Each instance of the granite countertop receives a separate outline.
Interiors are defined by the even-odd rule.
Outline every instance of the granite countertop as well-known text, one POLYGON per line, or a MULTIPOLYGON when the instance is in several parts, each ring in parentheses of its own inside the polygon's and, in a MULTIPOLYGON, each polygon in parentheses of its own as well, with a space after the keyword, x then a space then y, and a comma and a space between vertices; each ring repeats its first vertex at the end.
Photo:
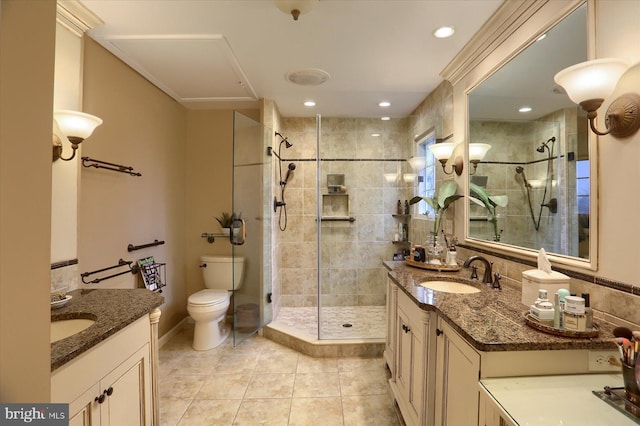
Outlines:
POLYGON ((67 293, 73 297, 65 306, 51 311, 51 321, 81 318, 95 320, 94 324, 82 331, 64 339, 51 343, 51 371, 55 370, 119 331, 164 303, 164 297, 159 294, 142 288, 138 289, 99 289, 75 290, 67 293))
POLYGON ((615 350, 617 346, 612 342, 614 325, 601 319, 593 318, 601 330, 597 338, 571 338, 552 335, 537 330, 527 325, 524 319, 524 314, 528 310, 521 302, 521 289, 503 283, 502 290, 494 290, 478 281, 469 279, 470 271, 464 268, 459 272, 436 272, 408 266, 402 261, 385 261, 384 265, 389 269, 388 276, 422 309, 435 311, 473 346, 480 351, 516 351, 582 349, 598 349, 615 350), (470 284, 482 290, 478 293, 468 294, 455 294, 435 291, 422 287, 418 283, 430 280, 456 281, 470 284))

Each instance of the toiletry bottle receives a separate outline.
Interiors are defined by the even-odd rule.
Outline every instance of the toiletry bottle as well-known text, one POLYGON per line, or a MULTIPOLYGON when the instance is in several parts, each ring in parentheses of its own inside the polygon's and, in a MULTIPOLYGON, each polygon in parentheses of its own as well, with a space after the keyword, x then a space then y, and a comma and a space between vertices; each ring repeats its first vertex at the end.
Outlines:
POLYGON ((554 298, 554 328, 559 329, 563 328, 562 327, 562 315, 560 303, 560 299, 558 293, 555 293, 554 298))
POLYGON ((586 329, 588 330, 592 329, 593 325, 593 312, 591 307, 590 306, 590 297, 589 293, 582 293, 581 297, 585 299, 585 305, 586 325, 586 329))
POLYGON ((401 215, 403 211, 402 209, 402 205, 401 200, 398 200, 397 203, 397 209, 396 213, 399 215, 401 215))
POLYGON ((408 200, 405 200, 404 205, 404 214, 407 215, 409 214, 410 208, 409 210, 409 205, 408 200))

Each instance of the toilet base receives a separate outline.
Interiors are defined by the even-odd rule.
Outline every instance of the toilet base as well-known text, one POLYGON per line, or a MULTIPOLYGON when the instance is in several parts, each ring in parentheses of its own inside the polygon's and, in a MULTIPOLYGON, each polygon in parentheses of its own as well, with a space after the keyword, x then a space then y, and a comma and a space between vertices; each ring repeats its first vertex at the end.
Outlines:
POLYGON ((209 350, 215 348, 223 343, 229 335, 229 327, 225 327, 224 315, 217 320, 204 322, 202 321, 195 321, 194 338, 192 346, 194 350, 201 351, 209 350))

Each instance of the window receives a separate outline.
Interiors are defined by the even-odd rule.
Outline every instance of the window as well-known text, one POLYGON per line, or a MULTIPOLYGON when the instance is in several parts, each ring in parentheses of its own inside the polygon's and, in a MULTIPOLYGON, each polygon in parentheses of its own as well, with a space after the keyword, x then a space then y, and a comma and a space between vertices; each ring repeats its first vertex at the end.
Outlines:
MULTIPOLYGON (((417 141, 416 151, 417 150, 416 156, 425 158, 426 162, 425 167, 417 171, 418 177, 418 191, 417 195, 424 197, 433 197, 435 193, 436 183, 436 159, 428 148, 431 145, 435 143, 435 135, 433 132, 428 134, 421 139, 417 141)), ((422 201, 417 204, 417 212, 418 216, 423 215, 433 218, 435 213, 431 207, 426 202, 422 201)))

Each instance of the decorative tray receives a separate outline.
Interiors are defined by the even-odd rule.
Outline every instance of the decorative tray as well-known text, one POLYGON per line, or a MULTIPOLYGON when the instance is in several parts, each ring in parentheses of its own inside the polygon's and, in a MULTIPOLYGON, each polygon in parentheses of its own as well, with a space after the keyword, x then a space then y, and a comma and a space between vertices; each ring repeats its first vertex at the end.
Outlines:
POLYGON ((59 300, 50 302, 51 306, 51 309, 57 309, 62 307, 65 306, 72 297, 71 295, 66 295, 64 299, 59 300))
POLYGON ((523 313, 526 324, 540 331, 557 336, 575 338, 590 338, 597 337, 600 331, 598 326, 594 323, 591 329, 584 331, 577 331, 564 329, 560 329, 540 323, 528 312, 523 313))
POLYGON ((445 265, 441 264, 441 265, 432 264, 421 262, 417 262, 410 259, 405 259, 405 263, 410 266, 418 268, 423 269, 442 272, 455 272, 460 271, 461 267, 458 265, 452 266, 454 265, 445 265))

